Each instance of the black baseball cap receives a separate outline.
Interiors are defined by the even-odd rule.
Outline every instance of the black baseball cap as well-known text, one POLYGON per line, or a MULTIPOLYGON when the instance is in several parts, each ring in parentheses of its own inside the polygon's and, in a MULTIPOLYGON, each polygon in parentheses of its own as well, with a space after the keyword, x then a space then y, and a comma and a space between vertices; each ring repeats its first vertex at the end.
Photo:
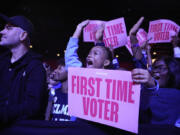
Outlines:
POLYGON ((13 25, 21 28, 27 32, 29 37, 32 38, 34 31, 34 27, 32 23, 29 19, 22 15, 15 16, 9 17, 8 17, 5 15, 0 13, 0 19, 1 17, 4 21, 13 25))

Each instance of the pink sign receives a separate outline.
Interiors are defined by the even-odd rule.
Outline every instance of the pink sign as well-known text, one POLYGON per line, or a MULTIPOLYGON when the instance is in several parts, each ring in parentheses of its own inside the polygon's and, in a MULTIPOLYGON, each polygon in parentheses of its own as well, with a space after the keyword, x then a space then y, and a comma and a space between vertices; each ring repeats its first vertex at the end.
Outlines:
POLYGON ((108 21, 105 25, 104 35, 103 40, 106 46, 108 47, 113 46, 114 49, 125 45, 127 44, 127 35, 125 23, 123 16, 122 18, 117 19, 110 21, 108 21))
POLYGON ((137 33, 136 36, 138 40, 139 45, 142 46, 144 43, 145 42, 147 41, 147 33, 144 29, 140 28, 137 33))
POLYGON ((124 46, 127 48, 131 55, 133 55, 131 47, 130 38, 128 35, 127 40, 127 44, 124 46))
POLYGON ((88 120, 100 123, 107 125, 125 130, 136 133, 138 133, 138 119, 139 113, 140 91, 140 85, 134 85, 131 76, 131 72, 127 71, 114 70, 96 69, 70 67, 68 70, 68 100, 69 114, 78 117, 88 120))
POLYGON ((83 38, 84 42, 94 42, 95 40, 95 33, 99 25, 100 26, 103 22, 104 24, 104 21, 96 20, 91 20, 87 26, 83 29, 83 38))
POLYGON ((151 43, 160 43, 171 42, 171 36, 174 36, 170 33, 173 33, 173 35, 175 31, 176 34, 179 32, 180 28, 176 23, 170 20, 162 19, 159 20, 151 21, 149 25, 148 38, 148 39, 152 38, 153 39, 148 42, 151 43))
POLYGON ((113 46, 114 49, 125 45, 127 42, 127 35, 126 28, 123 16, 122 18, 121 18, 106 22, 104 21, 90 21, 90 23, 84 28, 83 32, 83 36, 84 42, 94 42, 95 40, 95 33, 98 27, 99 26, 103 23, 105 23, 105 26, 103 40, 106 46, 108 47, 113 46))
MULTIPOLYGON (((142 47, 145 41, 146 43, 147 39, 147 33, 144 29, 140 28, 137 33, 136 36, 138 40, 139 46, 142 47)), ((127 48, 131 55, 133 55, 131 47, 130 37, 128 35, 127 40, 127 44, 124 46, 127 48)))

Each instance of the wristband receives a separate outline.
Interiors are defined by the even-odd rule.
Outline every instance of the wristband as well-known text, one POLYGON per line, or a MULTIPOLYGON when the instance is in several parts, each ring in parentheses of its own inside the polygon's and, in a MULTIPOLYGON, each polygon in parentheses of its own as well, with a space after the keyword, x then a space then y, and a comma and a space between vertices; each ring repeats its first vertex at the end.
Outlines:
POLYGON ((95 43, 95 46, 105 46, 104 42, 99 42, 101 43, 95 43))
POLYGON ((133 44, 132 47, 138 47, 140 45, 137 43, 135 44, 133 44))

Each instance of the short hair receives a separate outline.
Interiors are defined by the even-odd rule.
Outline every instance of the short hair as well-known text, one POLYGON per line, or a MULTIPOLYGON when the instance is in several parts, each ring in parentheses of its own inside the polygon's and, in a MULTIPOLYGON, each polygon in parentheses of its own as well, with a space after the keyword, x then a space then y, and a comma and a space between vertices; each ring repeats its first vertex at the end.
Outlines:
POLYGON ((99 47, 100 47, 106 52, 107 56, 107 58, 110 62, 110 64, 109 65, 104 68, 106 69, 112 69, 113 67, 112 63, 113 57, 111 50, 107 47, 99 45, 95 45, 99 47))

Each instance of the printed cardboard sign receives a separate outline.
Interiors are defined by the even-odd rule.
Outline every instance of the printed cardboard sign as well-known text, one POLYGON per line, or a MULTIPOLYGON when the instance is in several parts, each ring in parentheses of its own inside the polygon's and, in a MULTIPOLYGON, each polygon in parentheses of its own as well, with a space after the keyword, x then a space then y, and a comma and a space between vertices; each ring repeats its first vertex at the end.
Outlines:
MULTIPOLYGON (((141 48, 144 44, 145 41, 146 43, 147 39, 147 32, 142 28, 140 28, 137 33, 136 36, 138 40, 139 45, 141 48)), ((127 40, 127 44, 124 46, 127 48, 131 55, 133 55, 131 47, 130 38, 128 35, 127 40)))
POLYGON ((103 40, 106 46, 108 47, 112 46, 114 49, 125 45, 127 44, 127 35, 126 28, 124 20, 124 18, 120 18, 118 19, 117 19, 110 21, 105 24, 105 28, 104 33, 103 40))
POLYGON ((100 123, 107 125, 125 130, 136 133, 138 132, 138 117, 139 113, 140 91, 140 85, 134 85, 131 76, 131 72, 127 71, 114 70, 96 69, 70 67, 68 70, 68 98, 69 114, 78 117, 88 120, 100 123))
POLYGON ((125 46, 128 50, 133 57, 132 49, 131 48, 130 37, 128 35, 127 40, 127 44, 125 46))
POLYGON ((142 46, 144 43, 145 42, 147 41, 147 33, 144 29, 140 28, 137 33, 136 36, 138 40, 139 46, 142 46))
POLYGON ((83 29, 83 38, 84 42, 94 42, 95 40, 95 33, 98 27, 103 23, 105 23, 105 21, 95 20, 91 20, 87 26, 83 29))
POLYGON ((163 19, 159 19, 161 20, 150 21, 148 33, 148 39, 153 38, 148 42, 151 43, 166 43, 171 42, 171 36, 175 35, 179 32, 180 28, 176 23, 170 20, 163 19))
POLYGON ((127 35, 125 23, 123 16, 122 18, 120 18, 106 22, 104 21, 90 21, 88 25, 84 28, 83 32, 83 36, 84 42, 94 42, 95 40, 95 33, 98 27, 99 26, 103 23, 105 23, 104 33, 103 38, 103 40, 105 44, 105 46, 110 47, 111 45, 114 49, 125 45, 126 43, 127 45, 127 35))

